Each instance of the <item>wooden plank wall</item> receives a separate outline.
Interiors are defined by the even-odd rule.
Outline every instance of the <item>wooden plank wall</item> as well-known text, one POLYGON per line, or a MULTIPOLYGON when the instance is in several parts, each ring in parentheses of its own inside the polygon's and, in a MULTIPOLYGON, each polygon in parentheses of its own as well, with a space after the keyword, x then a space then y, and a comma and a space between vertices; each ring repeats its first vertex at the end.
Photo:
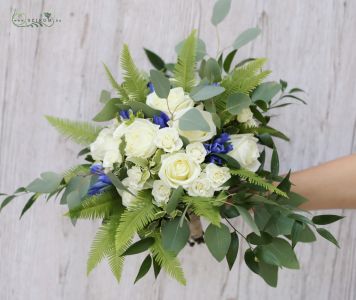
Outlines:
MULTIPOLYGON (((174 46, 194 28, 198 28, 203 39, 207 41, 209 52, 215 56, 216 40, 214 29, 209 22, 214 0, 141 0, 71 1, 1 0, 0 8, 0 190, 9 192, 47 170, 64 170, 76 161, 78 147, 58 136, 42 117, 46 114, 89 121, 99 108, 98 98, 102 88, 109 88, 101 62, 105 62, 118 75, 118 55, 123 43, 128 43, 136 61, 142 68, 149 70, 149 65, 142 50, 143 46, 158 52, 169 62, 174 58, 174 46), (52 12, 63 21, 50 28, 18 28, 11 24, 11 15, 15 8, 31 16, 36 16, 42 11, 52 12)), ((181 257, 188 281, 187 287, 180 286, 162 273, 156 283, 151 275, 133 286, 133 281, 143 257, 128 258, 121 285, 117 285, 105 263, 87 277, 85 273, 87 250, 99 224, 88 222, 79 222, 75 229, 63 215, 64 209, 54 202, 39 201, 19 223, 19 212, 27 199, 19 198, 0 215, 0 300, 95 299, 211 299, 215 300, 280 299, 356 299, 356 214, 351 211, 335 211, 347 216, 346 220, 330 227, 342 244, 340 251, 322 239, 317 245, 305 245, 297 247, 303 271, 282 270, 278 289, 268 288, 261 280, 246 269, 240 252, 238 263, 229 274, 226 263, 217 264, 204 246, 185 249, 181 257)), ((228 46, 241 30, 257 25, 264 30, 262 36, 242 50, 238 58, 268 56, 273 79, 285 78, 293 85, 304 87, 308 92, 309 106, 296 105, 278 113, 273 123, 292 137, 292 143, 280 143, 280 149, 283 171, 302 169, 355 151, 356 109, 355 60, 356 30, 356 1, 326 0, 322 1, 234 0, 231 13, 220 27, 222 46, 228 46)))

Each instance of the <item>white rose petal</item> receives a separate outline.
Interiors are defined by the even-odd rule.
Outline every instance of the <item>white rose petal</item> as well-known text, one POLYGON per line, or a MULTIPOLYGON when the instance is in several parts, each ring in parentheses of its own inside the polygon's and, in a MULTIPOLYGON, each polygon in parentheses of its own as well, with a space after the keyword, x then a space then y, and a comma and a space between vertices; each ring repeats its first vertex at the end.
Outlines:
POLYGON ((168 203, 170 196, 171 192, 171 188, 161 180, 155 180, 153 183, 152 196, 153 194, 154 199, 158 206, 161 206, 167 203, 168 203))
POLYGON ((201 142, 193 142, 195 143, 191 143, 186 146, 186 152, 189 157, 196 162, 200 164, 201 163, 204 161, 207 154, 207 152, 204 146, 201 142))
POLYGON ((105 128, 101 130, 97 138, 90 146, 90 152, 92 156, 95 161, 102 161, 104 168, 112 168, 114 163, 122 163, 122 157, 119 150, 119 147, 121 143, 121 139, 113 136, 113 131, 114 133, 116 123, 114 123, 114 126, 110 126, 109 128, 105 128))
POLYGON ((133 157, 148 158, 152 156, 155 152, 157 148, 154 142, 156 136, 159 129, 159 125, 156 125, 145 119, 141 119, 137 118, 134 122, 127 127, 125 131, 125 139, 126 143, 125 152, 128 157, 133 157))
POLYGON ((182 148, 183 144, 182 140, 180 139, 178 131, 174 128, 170 128, 168 127, 159 130, 156 137, 154 141, 157 147, 162 149, 166 152, 171 153, 179 150, 182 148))
POLYGON ((177 153, 169 155, 162 158, 162 164, 159 173, 159 177, 169 186, 173 188, 177 188, 179 186, 187 187, 198 177, 201 171, 200 165, 194 161, 185 153, 177 153))
POLYGON ((124 191, 121 193, 122 203, 125 207, 129 207, 136 198, 136 197, 129 193, 130 192, 124 191))
POLYGON ((190 108, 194 106, 194 102, 189 96, 185 94, 183 88, 179 87, 171 89, 167 98, 167 99, 163 98, 159 98, 155 92, 148 95, 146 100, 146 104, 153 108, 161 111, 165 113, 172 118, 172 114, 176 114, 175 113, 185 109, 190 108))
POLYGON ((214 193, 214 189, 212 185, 210 180, 205 176, 201 176, 195 180, 189 187, 188 189, 188 193, 190 196, 203 197, 213 197, 214 193))
POLYGON ((257 144, 258 139, 254 137, 253 134, 239 134, 235 135, 231 135, 231 143, 234 149, 227 154, 232 157, 239 162, 242 167, 253 172, 257 171, 260 165, 258 159, 260 155, 257 144))
POLYGON ((225 167, 220 167, 214 164, 208 164, 206 167, 205 172, 208 179, 210 180, 215 191, 220 190, 222 189, 222 185, 231 178, 231 176, 229 168, 225 167))
POLYGON ((210 128, 208 132, 196 130, 192 131, 183 131, 179 129, 179 118, 185 114, 189 109, 184 110, 180 112, 181 113, 176 114, 172 124, 173 127, 176 128, 180 135, 186 138, 191 142, 203 142, 209 140, 216 135, 216 127, 212 117, 211 113, 201 110, 200 111, 203 117, 207 122, 210 128))
POLYGON ((127 175, 128 177, 123 180, 123 184, 133 190, 136 191, 142 190, 144 186, 143 173, 140 167, 135 166, 133 167, 127 171, 127 175))
POLYGON ((237 121, 241 123, 244 123, 249 121, 253 119, 253 114, 249 107, 247 108, 242 109, 242 110, 237 116, 237 121))

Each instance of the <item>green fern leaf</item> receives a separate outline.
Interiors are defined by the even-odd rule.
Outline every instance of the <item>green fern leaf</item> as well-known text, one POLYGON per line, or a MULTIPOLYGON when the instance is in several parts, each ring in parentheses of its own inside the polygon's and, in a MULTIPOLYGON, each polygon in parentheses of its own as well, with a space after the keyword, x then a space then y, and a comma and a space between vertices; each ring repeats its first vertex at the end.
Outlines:
POLYGON ((154 236, 155 240, 155 243, 151 246, 150 250, 156 262, 173 278, 183 285, 186 285, 186 279, 185 279, 183 271, 178 260, 172 253, 165 250, 162 244, 161 238, 159 234, 157 232, 154 236))
POLYGON ((129 100, 133 100, 141 102, 144 102, 148 93, 147 82, 135 65, 132 58, 127 45, 125 44, 122 51, 121 58, 121 66, 124 71, 124 81, 123 85, 122 85, 128 96, 129 100))
POLYGON ((259 58, 252 61, 248 63, 241 67, 235 68, 232 73, 228 76, 221 82, 221 86, 225 88, 225 92, 214 99, 218 111, 223 111, 226 107, 226 101, 227 97, 233 94, 238 92, 248 94, 252 92, 271 72, 267 70, 268 71, 261 71, 262 67, 266 63, 267 59, 263 58, 259 58))
POLYGON ((125 103, 125 102, 129 101, 129 97, 125 89, 117 82, 109 69, 105 63, 104 66, 104 67, 109 80, 113 88, 114 89, 115 89, 118 94, 123 102, 125 103))
POLYGON ((205 218, 213 224, 217 226, 220 226, 220 221, 221 219, 219 210, 218 206, 222 205, 224 203, 218 203, 215 198, 199 197, 192 197, 186 196, 184 197, 183 198, 183 202, 191 207, 191 208, 196 215, 200 216, 205 218))
POLYGON ((146 190, 147 191, 140 191, 136 198, 130 206, 128 210, 123 213, 120 224, 117 230, 116 239, 116 248, 120 249, 127 246, 128 243, 130 243, 135 234, 155 219, 155 215, 158 211, 158 209, 152 202, 152 196, 150 192, 146 190))
POLYGON ((66 119, 57 118, 52 116, 46 116, 47 121, 63 135, 66 137, 71 139, 77 143, 83 145, 87 145, 94 142, 100 131, 102 127, 94 125, 88 122, 73 121, 66 119))
POLYGON ((102 219, 107 217, 116 209, 120 208, 121 204, 117 195, 113 191, 109 191, 97 195, 91 196, 82 201, 80 205, 70 210, 66 215, 71 218, 78 219, 102 219))
POLYGON ((68 183, 72 178, 81 174, 85 175, 89 173, 89 165, 78 165, 71 168, 64 172, 64 173, 63 177, 65 182, 68 183))
POLYGON ((186 39, 178 56, 178 60, 175 66, 174 71, 174 85, 178 87, 183 87, 184 91, 189 92, 195 84, 195 75, 196 55, 197 41, 196 32, 194 29, 187 39, 186 39))
POLYGON ((283 197, 288 198, 287 194, 281 190, 276 187, 272 184, 268 182, 264 179, 252 172, 244 169, 241 169, 237 170, 231 170, 231 175, 236 175, 249 182, 252 184, 260 186, 269 191, 272 193, 274 193, 283 197))

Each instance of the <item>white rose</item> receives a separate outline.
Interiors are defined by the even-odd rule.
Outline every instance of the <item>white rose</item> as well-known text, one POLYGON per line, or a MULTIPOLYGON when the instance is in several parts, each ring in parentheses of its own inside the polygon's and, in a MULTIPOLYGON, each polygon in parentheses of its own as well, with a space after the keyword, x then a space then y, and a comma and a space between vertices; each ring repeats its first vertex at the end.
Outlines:
POLYGON ((261 163, 258 160, 259 156, 260 156, 257 144, 258 139, 253 136, 253 134, 239 134, 235 135, 231 135, 231 143, 234 149, 227 154, 232 157, 239 162, 242 167, 253 172, 257 171, 261 163))
POLYGON ((189 187, 188 189, 188 193, 190 196, 197 197, 213 197, 214 193, 214 189, 210 180, 205 176, 201 176, 195 180, 189 187))
POLYGON ((123 184, 135 191, 137 191, 142 190, 145 182, 143 179, 143 173, 140 167, 136 166, 133 167, 127 171, 127 175, 128 177, 123 180, 123 184))
POLYGON ((167 98, 168 99, 158 97, 156 93, 154 92, 148 95, 146 100, 146 104, 153 108, 161 111, 165 113, 172 118, 172 114, 180 111, 194 106, 194 102, 189 96, 185 94, 183 88, 179 87, 175 88, 171 89, 167 98))
POLYGON ((183 131, 179 129, 179 118, 185 114, 189 109, 182 111, 176 115, 172 123, 172 126, 177 129, 180 135, 186 138, 191 142, 203 142, 209 140, 214 136, 216 135, 216 127, 214 122, 213 121, 211 113, 201 110, 200 111, 203 117, 208 124, 210 128, 210 130, 206 132, 197 130, 193 131, 183 131))
POLYGON ((171 192, 171 188, 161 180, 155 180, 153 183, 152 194, 156 203, 160 206, 167 203, 169 200, 171 192))
POLYGON ((156 136, 159 129, 159 125, 156 125, 145 119, 141 119, 137 118, 134 122, 127 127, 125 131, 125 137, 126 143, 125 152, 128 157, 133 157, 148 158, 154 154, 157 148, 154 142, 156 136))
POLYGON ((113 133, 115 129, 112 125, 111 127, 102 129, 94 142, 90 146, 90 152, 92 156, 95 161, 103 161, 103 168, 112 168, 114 163, 122 163, 122 157, 120 153, 119 148, 121 142, 121 138, 114 138, 113 133))
POLYGON ((225 167, 220 167, 214 164, 208 164, 206 167, 205 172, 208 179, 210 180, 215 191, 217 190, 221 190, 222 188, 221 186, 227 181, 231 178, 231 176, 229 168, 225 167))
POLYGON ((179 150, 182 148, 183 144, 182 140, 180 139, 178 131, 174 128, 170 128, 168 127, 159 130, 156 137, 154 141, 157 147, 162 149, 166 152, 171 153, 179 150))
POLYGON ((237 116, 237 121, 241 123, 244 123, 249 121, 253 119, 253 114, 249 107, 247 108, 242 109, 242 110, 237 116))
POLYGON ((128 126, 124 123, 121 123, 115 130, 113 133, 114 138, 121 138, 125 133, 128 126))
POLYGON ((201 142, 193 142, 195 143, 191 143, 186 146, 186 152, 189 157, 195 161, 200 164, 201 163, 204 161, 207 154, 207 152, 204 146, 201 142))
POLYGON ((179 186, 187 187, 198 177, 201 171, 200 165, 195 162, 185 153, 177 153, 169 155, 162 158, 162 164, 159 173, 159 177, 169 186, 173 188, 177 188, 179 186))

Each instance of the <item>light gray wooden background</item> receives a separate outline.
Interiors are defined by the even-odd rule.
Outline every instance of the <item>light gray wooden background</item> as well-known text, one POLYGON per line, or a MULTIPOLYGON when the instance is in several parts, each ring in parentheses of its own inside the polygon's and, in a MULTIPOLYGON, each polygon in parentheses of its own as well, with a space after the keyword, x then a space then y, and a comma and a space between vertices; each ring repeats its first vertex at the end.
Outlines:
MULTIPOLYGON (((143 46, 158 52, 169 62, 174 58, 174 46, 194 28, 199 28, 201 37, 207 41, 209 52, 215 56, 216 46, 215 32, 209 22, 214 0, 144 0, 70 1, 0 0, 0 190, 10 192, 19 185, 26 184, 42 171, 53 170, 64 170, 76 161, 77 147, 59 136, 43 119, 44 114, 83 120, 89 120, 101 106, 97 102, 101 88, 109 88, 101 63, 105 62, 118 75, 118 55, 124 41, 128 43, 138 65, 148 70, 149 65, 142 50, 143 46), (51 28, 18 28, 11 24, 11 13, 16 8, 31 16, 36 16, 42 11, 54 12, 63 21, 51 28)), ((242 299, 356 299, 356 214, 350 211, 339 212, 347 216, 344 221, 330 227, 340 240, 341 250, 322 240, 318 244, 297 246, 302 268, 300 272, 287 270, 281 271, 278 289, 268 288, 262 280, 247 270, 240 253, 238 263, 229 274, 226 263, 217 264, 204 246, 185 249, 181 257, 188 281, 187 287, 180 286, 162 273, 156 283, 151 275, 134 286, 133 281, 143 257, 128 258, 121 285, 116 283, 105 263, 87 277, 85 273, 87 252, 98 225, 97 223, 81 222, 74 228, 62 215, 64 211, 57 203, 41 201, 19 222, 18 215, 27 198, 19 198, 0 215, 0 299, 37 299, 91 299, 242 299)), ((355 151, 356 90, 355 86, 356 1, 326 0, 322 1, 302 0, 265 1, 253 0, 234 0, 231 13, 220 28, 222 44, 227 45, 244 29, 257 25, 263 29, 263 35, 239 54, 240 60, 248 55, 269 57, 269 67, 273 69, 272 79, 286 78, 292 85, 303 86, 308 92, 309 106, 296 105, 287 109, 273 122, 292 137, 292 143, 280 143, 283 170, 305 168, 355 151)))

